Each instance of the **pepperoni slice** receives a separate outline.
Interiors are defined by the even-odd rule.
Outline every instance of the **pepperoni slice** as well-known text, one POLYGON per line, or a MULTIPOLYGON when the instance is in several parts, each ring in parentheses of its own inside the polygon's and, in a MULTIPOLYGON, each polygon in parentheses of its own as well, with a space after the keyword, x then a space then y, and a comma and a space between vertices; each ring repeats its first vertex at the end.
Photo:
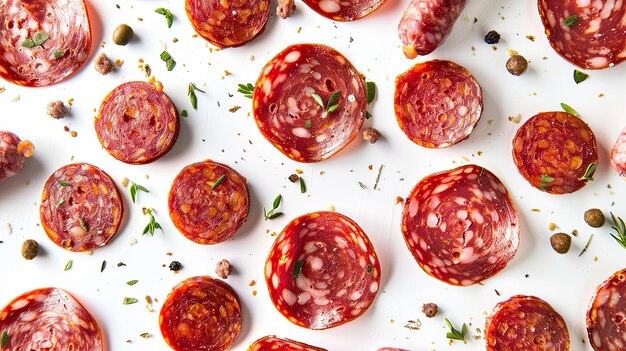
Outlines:
POLYGON ((567 326, 561 315, 557 312, 545 301, 537 297, 532 296, 516 295, 506 301, 498 303, 491 314, 487 319, 485 327, 486 351, 541 351, 545 350, 558 351, 568 351, 570 346, 570 339, 567 326))
POLYGON ((408 351, 408 350, 396 348, 392 348, 387 347, 383 348, 378 349, 378 351, 408 351))
POLYGON ((578 0, 539 0, 538 5, 546 34, 551 45, 557 53, 569 62, 583 69, 601 69, 617 65, 626 59, 626 5, 623 1, 607 0, 582 1, 578 0))
POLYGON ((467 286, 479 283, 501 271, 513 258, 519 245, 519 220, 516 207, 507 190, 498 178, 487 169, 474 165, 466 165, 451 170, 431 175, 421 180, 412 191, 405 203, 402 220, 402 231, 408 247, 419 264, 426 273, 442 281, 452 285, 467 286))
POLYGON ((164 339, 173 350, 178 351, 198 350, 203 351, 224 351, 230 348, 239 334, 242 323, 241 308, 238 296, 228 284, 220 280, 205 276, 200 276, 187 279, 178 284, 168 296, 161 310, 159 318, 160 329, 164 339))
POLYGON ((397 78, 394 104, 396 117, 400 127, 410 140, 421 146, 429 148, 443 148, 448 147, 468 138, 480 119, 483 109, 482 88, 468 70, 450 61, 433 60, 417 64, 397 78))
POLYGON ((327 329, 352 321, 364 313, 373 302, 379 290, 381 277, 378 257, 369 239, 360 227, 348 217, 334 212, 313 212, 294 219, 283 230, 277 238, 272 248, 265 265, 265 277, 271 299, 278 311, 294 324, 311 329, 327 329))
POLYGON ((249 0, 245 1, 237 0, 185 0, 185 6, 187 14, 195 31, 201 36, 212 44, 221 48, 236 47, 241 46, 255 39, 258 35, 262 33, 269 18, 270 10, 270 0, 249 0))
POLYGON ((233 169, 226 165, 207 160, 189 165, 178 174, 173 183, 169 195, 169 208, 170 216, 174 224, 185 237, 199 244, 209 245, 219 243, 232 238, 246 220, 249 210, 249 194, 246 179, 233 169))
POLYGON ((357 135, 365 119, 367 103, 364 79, 344 56, 333 48, 318 44, 298 44, 287 48, 271 60, 264 68, 256 84, 253 99, 253 109, 256 122, 263 136, 279 150, 293 160, 301 162, 319 162, 332 156, 349 144, 357 135))
POLYGON ((351 0, 347 1, 343 0, 303 0, 309 7, 319 14, 331 20, 344 22, 357 20, 366 16, 375 11, 387 1, 385 0, 351 0))
POLYGON ((626 181, 626 129, 625 127, 612 149, 611 154, 611 162, 613 167, 622 178, 626 181))
POLYGON ((51 1, 47 0, 3 0, 0 4, 0 46, 0 77, 8 81, 22 86, 33 87, 47 86, 63 81, 81 68, 88 59, 92 41, 89 17, 84 0, 51 1))
POLYGON ((588 334, 591 345, 595 351, 616 351, 626 349, 626 299, 623 298, 626 294, 626 269, 617 272, 611 277, 600 285, 596 290, 587 313, 586 321, 588 334))
POLYGON ((536 115, 523 124, 516 134, 513 140, 513 159, 523 177, 535 187, 543 191, 553 194, 562 194, 575 192, 585 186, 588 180, 583 177, 587 174, 590 178, 598 162, 598 147, 594 133, 586 123, 576 116, 563 112, 546 112, 536 115))
POLYGON ((29 141, 23 141, 14 133, 0 130, 0 182, 1 182, 21 172, 24 166, 25 158, 31 157, 34 151, 34 145, 29 141))
POLYGON ((71 295, 62 289, 54 288, 44 288, 31 291, 19 296, 5 306, 0 315, 0 333, 6 335, 6 345, 3 338, 2 350, 79 350, 104 351, 102 333, 98 324, 91 314, 71 295))
POLYGON ((173 146, 179 134, 179 119, 177 109, 167 95, 150 83, 136 81, 122 84, 116 88, 105 97, 95 122, 96 133, 100 142, 107 152, 120 161, 132 164, 146 164, 156 160, 168 152, 173 146))
POLYGON ((50 239, 56 244, 69 251, 90 251, 106 245, 116 233, 120 225, 124 210, 121 196, 112 179, 104 172, 97 167, 86 163, 77 163, 64 166, 50 176, 44 186, 40 211, 40 216, 43 228, 50 239))
POLYGON ((440 46, 445 40, 451 32, 455 24, 468 1, 466 0, 412 0, 405 12, 398 26, 398 32, 401 42, 404 44, 403 51, 406 57, 413 60, 418 55, 428 55, 440 46))
POLYGON ((251 345, 248 349, 248 351, 328 351, 322 348, 312 346, 299 342, 281 338, 274 336, 267 336, 258 340, 251 345))

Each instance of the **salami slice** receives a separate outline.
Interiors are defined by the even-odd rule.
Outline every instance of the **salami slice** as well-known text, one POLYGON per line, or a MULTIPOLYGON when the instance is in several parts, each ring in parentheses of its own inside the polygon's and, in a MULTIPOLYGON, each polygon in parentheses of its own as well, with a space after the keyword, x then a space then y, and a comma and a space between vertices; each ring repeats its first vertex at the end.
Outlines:
POLYGON ((626 299, 624 299, 626 292, 626 269, 617 272, 611 277, 600 285, 596 290, 587 313, 586 321, 588 334, 591 345, 595 351, 618 351, 626 349, 626 299))
POLYGON ((289 158, 301 162, 319 162, 332 156, 349 144, 357 136, 365 118, 367 105, 365 83, 363 78, 354 67, 341 53, 330 47, 319 44, 299 44, 288 47, 271 60, 264 68, 256 84, 253 99, 253 110, 257 125, 264 137, 289 158))
POLYGON ((467 0, 412 0, 405 12, 398 26, 398 31, 401 42, 404 44, 403 51, 407 58, 412 59, 420 55, 428 55, 440 46, 445 40, 451 32, 461 13, 467 4, 467 0))
POLYGON ((176 351, 186 351, 190 350, 205 351, 224 351, 230 348, 239 334, 242 324, 242 316, 239 298, 233 289, 226 282, 206 276, 200 276, 187 279, 178 284, 168 296, 161 310, 159 318, 160 329, 164 339, 171 348, 176 351))
POLYGON ((299 217, 291 221, 278 236, 272 248, 265 265, 265 277, 271 299, 278 311, 294 324, 311 329, 327 329, 352 321, 364 313, 373 302, 379 290, 381 277, 378 257, 369 239, 360 227, 348 217, 334 212, 314 212, 299 217))
POLYGON ((457 143, 469 137, 481 117, 483 109, 483 103, 482 90, 479 84, 468 70, 450 61, 433 60, 417 64, 408 71, 397 77, 394 104, 395 112, 398 123, 408 138, 418 145, 429 148, 445 148, 457 143))
POLYGON ((246 220, 249 210, 249 194, 246 179, 234 170, 226 165, 207 160, 189 165, 178 174, 173 183, 169 195, 169 208, 170 216, 174 224, 185 237, 199 244, 209 245, 219 243, 227 240, 234 236, 246 220))
POLYGON ((0 77, 15 84, 30 87, 48 86, 63 81, 81 68, 88 59, 92 41, 89 17, 84 0, 51 1, 47 0, 3 0, 0 4, 0 50, 0 77))
POLYGON ((236 47, 241 46, 251 41, 261 34, 269 18, 270 10, 270 0, 250 0, 246 1, 236 0, 185 0, 185 6, 187 14, 195 31, 201 36, 212 44, 221 48, 236 47))
POLYGON ((146 164, 156 160, 168 152, 176 142, 179 132, 179 119, 177 109, 167 95, 150 83, 136 81, 122 84, 116 88, 105 97, 95 120, 95 128, 99 141, 109 154, 123 162, 133 164, 146 164))
POLYGON ((613 167, 622 178, 626 181, 626 129, 625 127, 612 149, 611 154, 611 162, 613 167))
POLYGON ((426 273, 448 284, 462 286, 467 286, 479 283, 501 271, 513 258, 519 245, 519 220, 516 207, 507 190, 498 178, 487 169, 474 165, 467 165, 431 175, 421 180, 406 199, 402 220, 402 231, 408 247, 419 264, 426 273))
POLYGON ((309 7, 319 14, 331 20, 344 22, 358 20, 370 14, 375 11, 387 1, 385 0, 351 0, 347 1, 343 0, 303 0, 309 7))
POLYGON ((408 350, 396 348, 392 348, 387 347, 383 348, 378 349, 378 351, 408 351, 408 350))
POLYGON ((585 186, 587 182, 592 176, 598 161, 598 147, 594 133, 586 123, 576 116, 563 112, 546 112, 536 115, 523 124, 516 134, 513 140, 513 159, 523 177, 535 187, 543 191, 553 194, 562 194, 575 192, 585 186))
POLYGON ((538 0, 539 9, 547 37, 553 49, 567 61, 583 69, 601 69, 617 65, 626 59, 626 3, 620 0, 596 0, 592 1, 570 0, 538 0))
POLYGON ((568 351, 570 346, 570 339, 567 326, 563 318, 545 301, 537 297, 532 296, 516 295, 506 301, 498 303, 491 314, 487 319, 485 327, 486 351, 541 351, 545 350, 558 351, 568 351))
POLYGON ((23 141, 14 133, 0 130, 0 182, 18 174, 23 170, 25 158, 31 157, 34 151, 34 145, 29 141, 23 141))
POLYGON ((104 172, 97 167, 86 163, 75 163, 60 168, 50 176, 44 186, 40 208, 40 216, 42 225, 49 238, 57 245, 69 251, 90 251, 106 245, 115 235, 120 225, 124 210, 121 196, 112 179, 104 172))
POLYGON ((312 346, 299 342, 281 338, 274 336, 267 336, 258 340, 249 347, 247 351, 328 351, 322 348, 312 346))
POLYGON ((49 350, 75 350, 104 351, 102 331, 97 322, 93 317, 74 297, 64 290, 55 288, 43 288, 28 292, 16 298, 5 307, 0 314, 0 333, 7 335, 5 346, 3 337, 2 351, 49 350))

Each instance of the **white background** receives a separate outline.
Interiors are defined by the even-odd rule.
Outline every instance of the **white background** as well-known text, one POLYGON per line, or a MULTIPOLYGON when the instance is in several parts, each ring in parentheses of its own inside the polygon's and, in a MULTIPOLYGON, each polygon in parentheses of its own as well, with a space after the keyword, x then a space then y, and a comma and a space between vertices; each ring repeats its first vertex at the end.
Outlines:
POLYGON ((374 350, 385 345, 415 350, 484 350, 482 335, 486 313, 498 302, 516 294, 534 294, 548 301, 567 321, 574 350, 590 350, 585 331, 585 310, 596 286, 625 265, 626 252, 609 236, 610 226, 595 230, 583 223, 583 211, 594 206, 626 217, 626 185, 609 166, 609 150, 626 124, 624 80, 626 65, 590 73, 590 78, 578 86, 572 80, 573 67, 558 56, 547 43, 535 1, 472 0, 446 44, 425 59, 445 58, 467 67, 484 87, 485 113, 470 139, 448 149, 432 150, 413 145, 400 131, 393 112, 394 78, 415 63, 403 57, 395 28, 409 1, 389 1, 374 15, 353 23, 335 23, 319 16, 299 1, 295 15, 285 21, 272 15, 262 36, 242 48, 214 51, 202 38, 196 38, 185 13, 183 1, 116 1, 89 1, 94 39, 92 58, 102 50, 113 59, 125 60, 118 72, 103 77, 94 71, 92 62, 66 82, 48 88, 28 89, 1 82, 6 91, 0 94, 0 126, 34 142, 38 148, 22 173, 0 185, 0 305, 33 288, 52 286, 67 289, 89 309, 103 328, 110 350, 168 350, 158 329, 158 312, 172 286, 190 276, 213 274, 216 262, 227 257, 237 270, 227 281, 239 293, 244 309, 244 327, 232 350, 245 350, 254 340, 271 333, 334 350, 374 350), (379 129, 385 138, 372 146, 359 139, 333 158, 318 164, 298 164, 286 158, 263 139, 250 115, 251 102, 236 92, 237 83, 254 83, 263 65, 287 45, 304 42, 326 43, 338 49, 378 86, 378 98, 370 108, 373 118, 365 123, 379 129), (451 287, 425 274, 410 255, 400 231, 402 205, 396 205, 396 196, 406 197, 421 177, 470 162, 485 166, 501 178, 518 204, 521 221, 521 246, 515 258, 505 270, 480 286, 451 287), (278 232, 295 216, 332 207, 358 222, 373 242, 383 265, 383 286, 375 304, 364 316, 346 325, 324 331, 310 331, 291 324, 273 307, 266 291, 262 268, 274 238, 271 233, 278 232), (122 189, 126 207, 125 221, 113 242, 89 255, 65 251, 50 242, 40 225, 38 208, 43 183, 56 169, 71 162, 91 162, 109 173, 119 185, 124 176, 152 190, 150 194, 140 193, 137 205, 131 203, 128 189, 122 189), (600 164, 594 181, 577 193, 560 196, 545 194, 531 187, 518 173, 510 155, 512 137, 520 125, 510 122, 508 116, 521 114, 523 122, 540 111, 559 110, 561 101, 572 105, 594 129, 600 148, 600 164), (146 79, 138 67, 140 57, 147 62, 178 108, 190 111, 189 117, 181 119, 181 134, 173 150, 157 162, 143 166, 126 165, 112 158, 100 147, 92 121, 104 96, 121 82, 146 79), (167 194, 173 178, 185 165, 208 158, 231 165, 248 179, 252 208, 247 222, 233 240, 214 246, 197 245, 183 237, 171 223, 167 210, 167 194), (567 256, 554 253, 549 243, 551 221, 564 232, 579 231, 567 256), (529 71, 521 77, 510 76, 504 68, 508 48, 518 51, 531 61, 529 71), (471 323, 467 345, 445 339, 444 316, 460 327, 463 322, 471 323), (45 115, 48 101, 75 99, 70 118, 55 120, 45 115), (132 25, 138 38, 126 47, 114 46, 109 38, 120 22, 132 25), (141 212, 141 207, 153 207, 164 230, 153 237, 140 235, 148 219, 141 212), (283 217, 266 223, 261 212, 279 193, 284 196, 283 217), (31 262, 19 256, 22 242, 29 237, 37 240, 45 253, 31 262), (299 187, 285 179, 297 169, 303 170, 309 192, 300 195, 299 187), (186 93, 190 81, 208 92, 198 95, 198 111, 192 110, 186 93), (169 73, 159 56, 164 42, 179 65, 169 73), (423 303, 436 302, 442 310, 435 319, 426 319, 420 312, 423 303), (493 28, 503 36, 495 51, 482 41, 485 33, 493 28), (167 29, 164 18, 153 11, 163 5, 175 14, 174 27, 167 29), (422 321, 422 329, 414 332, 403 327, 407 320, 418 318, 422 321), (176 275, 163 266, 176 259, 185 267, 176 275), (159 299, 152 313, 145 308, 144 295, 159 299), (372 189, 379 165, 385 164, 378 191, 372 189), (577 257, 592 232, 595 236, 586 254, 577 257), (123 297, 138 297, 140 304, 122 305, 123 297), (62 129, 65 125, 79 133, 75 139, 62 129), (125 285, 132 278, 140 281, 133 287, 125 285), (234 114, 227 110, 236 105, 243 107, 234 114), (139 338, 144 331, 154 335, 150 339, 139 338), (10 223, 14 231, 10 236, 4 224, 10 223), (74 268, 63 271, 70 258, 74 268), (109 264, 100 274, 102 260, 109 264), (128 267, 115 266, 122 260, 128 267), (361 190, 358 180, 368 187, 361 190))

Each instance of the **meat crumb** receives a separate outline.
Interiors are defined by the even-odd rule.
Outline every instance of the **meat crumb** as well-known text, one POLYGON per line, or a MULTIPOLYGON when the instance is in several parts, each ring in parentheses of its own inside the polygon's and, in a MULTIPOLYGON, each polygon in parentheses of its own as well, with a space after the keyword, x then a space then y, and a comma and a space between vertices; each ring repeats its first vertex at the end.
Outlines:
POLYGON ((296 174, 292 174, 287 178, 293 183, 294 183, 298 181, 299 180, 299 176, 296 174))
POLYGON ((95 64, 95 68, 97 72, 103 75, 106 75, 110 73, 114 70, 114 67, 107 57, 105 53, 100 53, 96 58, 95 64))
POLYGON ((56 119, 60 119, 64 118, 67 112, 67 110, 63 102, 64 101, 56 101, 52 102, 49 102, 47 106, 47 114, 51 117, 56 119))
POLYGON ((371 127, 366 129, 363 133, 363 139, 371 144, 375 144, 382 135, 377 129, 371 127))
POLYGON ((296 7, 295 5, 295 1, 293 0, 279 0, 276 14, 283 19, 285 19, 291 16, 294 12, 296 7))
POLYGON ((438 305, 434 303, 428 303, 423 305, 422 312, 427 316, 425 317, 431 318, 435 317, 438 312, 438 305))
POLYGON ((229 261, 225 259, 221 260, 217 264, 215 272, 219 277, 223 279, 227 279, 231 273, 232 269, 232 268, 229 261))

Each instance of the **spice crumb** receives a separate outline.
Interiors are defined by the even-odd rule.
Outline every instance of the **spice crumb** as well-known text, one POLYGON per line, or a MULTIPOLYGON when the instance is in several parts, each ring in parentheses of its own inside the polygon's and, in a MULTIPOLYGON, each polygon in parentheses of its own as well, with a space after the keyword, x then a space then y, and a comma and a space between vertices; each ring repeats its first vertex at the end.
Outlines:
POLYGON ((255 286, 256 285, 256 281, 255 280, 251 280, 253 281, 250 281, 249 286, 255 286))
POLYGON ((223 279, 227 279, 231 273, 232 271, 232 266, 231 266, 229 261, 225 259, 223 259, 217 263, 216 267, 215 272, 217 276, 223 279))
POLYGON ((125 177, 124 177, 121 182, 121 185, 125 188, 127 187, 129 183, 129 179, 125 177))
POLYGON ((436 316, 438 312, 438 305, 434 303, 425 303, 427 304, 423 304, 422 311, 428 318, 432 318, 436 316))

